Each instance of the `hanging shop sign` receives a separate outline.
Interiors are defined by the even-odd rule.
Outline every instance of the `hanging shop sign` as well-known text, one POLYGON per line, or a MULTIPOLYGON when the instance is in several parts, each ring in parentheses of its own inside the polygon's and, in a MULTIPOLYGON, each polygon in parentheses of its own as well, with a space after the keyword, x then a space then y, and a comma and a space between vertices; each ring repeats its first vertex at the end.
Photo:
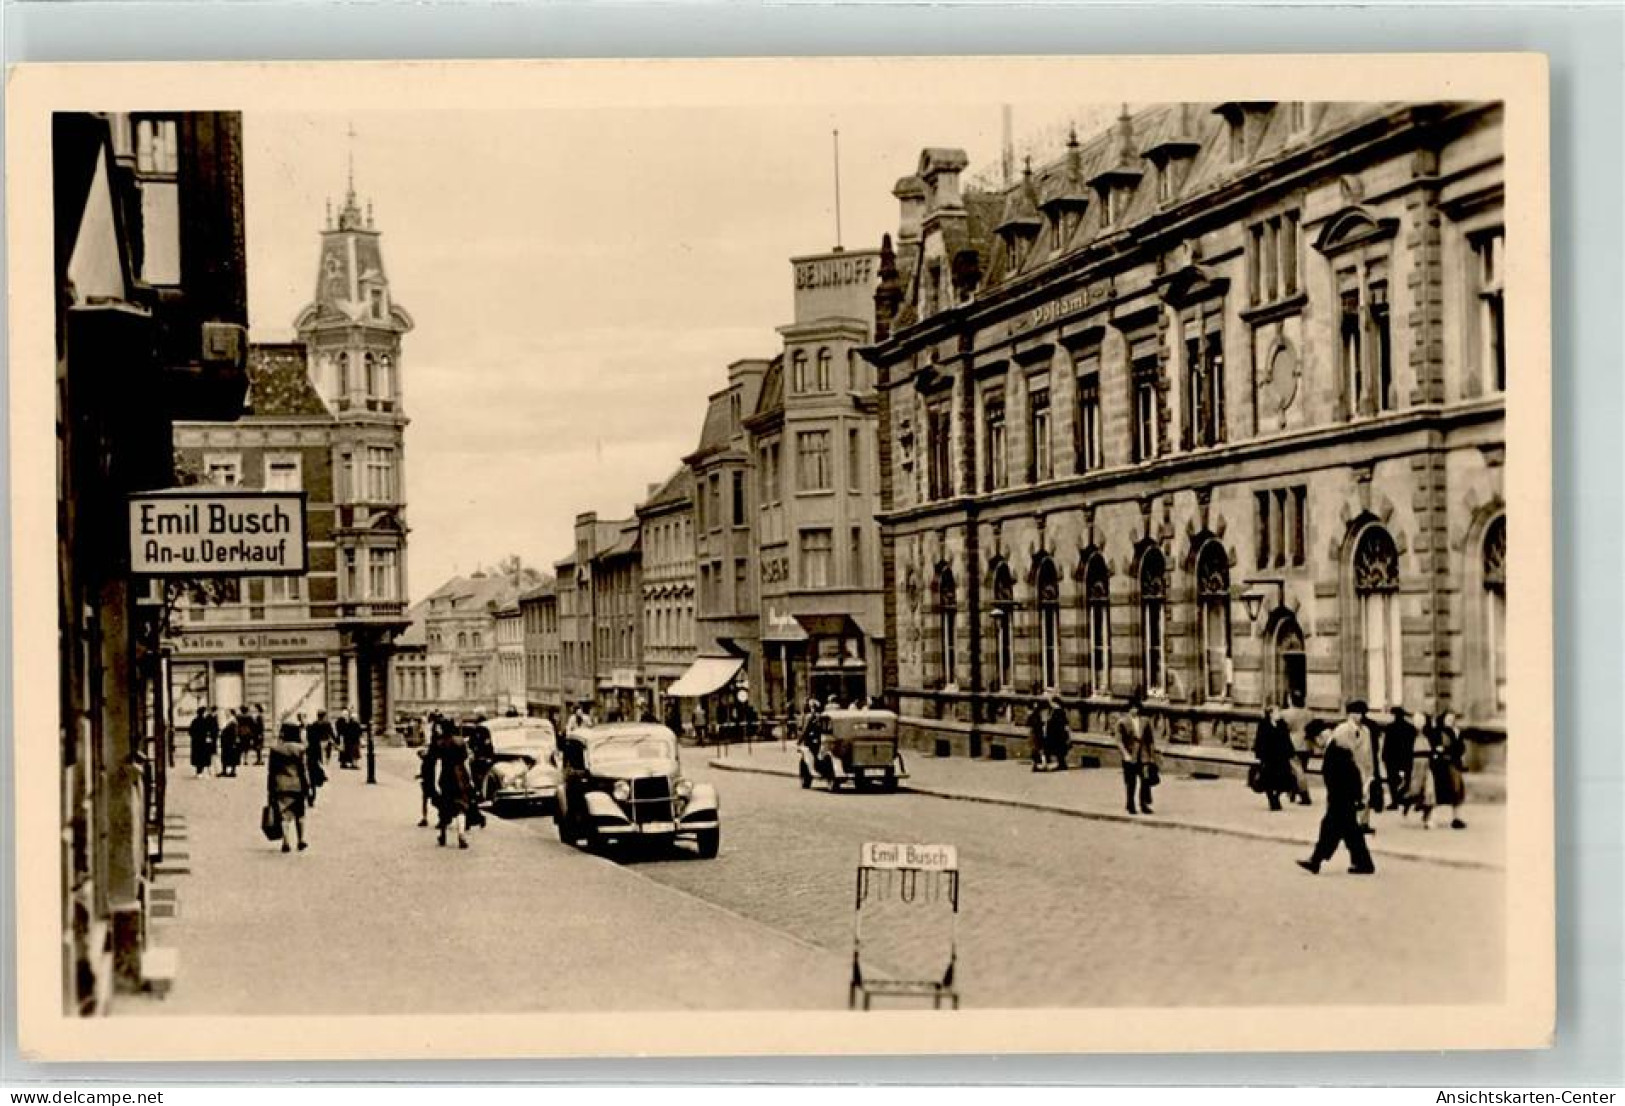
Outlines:
POLYGON ((133 494, 129 502, 131 570, 134 575, 185 577, 222 577, 300 575, 307 571, 306 493, 210 488, 186 488, 133 494))

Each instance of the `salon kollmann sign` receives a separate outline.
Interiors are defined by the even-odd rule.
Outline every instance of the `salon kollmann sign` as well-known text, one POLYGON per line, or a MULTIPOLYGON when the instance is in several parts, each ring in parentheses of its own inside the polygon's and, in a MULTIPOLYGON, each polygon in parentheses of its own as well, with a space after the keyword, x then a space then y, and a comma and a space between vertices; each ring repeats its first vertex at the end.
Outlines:
POLYGON ((156 576, 262 576, 303 574, 306 570, 306 501, 304 492, 272 492, 211 488, 187 488, 132 495, 129 506, 131 569, 134 574, 156 576))

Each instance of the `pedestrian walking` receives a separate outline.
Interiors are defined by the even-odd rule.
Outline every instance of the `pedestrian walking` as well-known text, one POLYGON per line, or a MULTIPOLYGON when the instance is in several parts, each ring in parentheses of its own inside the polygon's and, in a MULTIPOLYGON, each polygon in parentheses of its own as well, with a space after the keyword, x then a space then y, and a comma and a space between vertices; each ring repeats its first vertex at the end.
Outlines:
POLYGON ((1405 810, 1414 809, 1420 813, 1423 830, 1431 829, 1431 814, 1437 805, 1437 790, 1431 765, 1432 761, 1431 721, 1424 718, 1424 726, 1413 739, 1412 761, 1405 798, 1405 810))
POLYGON ((1045 722, 1044 742, 1049 763, 1051 770, 1066 770, 1071 743, 1071 734, 1066 711, 1058 694, 1052 692, 1048 699, 1047 716, 1045 722))
POLYGON ((1293 748, 1289 728, 1278 707, 1271 705, 1266 707, 1256 729, 1253 750, 1256 763, 1249 775, 1255 775, 1254 790, 1267 796, 1270 811, 1282 811, 1281 795, 1295 795, 1298 789, 1293 748))
POLYGON ((356 770, 360 767, 362 729, 360 724, 351 714, 347 708, 340 711, 336 726, 336 730, 339 746, 340 769, 356 770))
MULTIPOLYGON (((1368 717, 1368 705, 1362 700, 1351 700, 1347 707, 1358 707, 1357 711, 1348 711, 1358 716, 1344 735, 1362 781, 1362 801, 1356 814, 1363 834, 1373 835, 1377 832, 1371 821, 1371 815, 1383 811, 1383 791, 1382 780, 1378 773, 1380 761, 1380 728, 1368 717)), ((1332 731, 1334 735, 1349 725, 1347 718, 1332 731)), ((1324 763, 1321 770, 1324 778, 1324 763)))
POLYGON ((326 762, 331 759, 334 743, 334 729, 324 709, 319 709, 316 714, 316 719, 307 728, 307 740, 317 751, 321 762, 326 762))
POLYGON ((1382 763, 1388 789, 1389 807, 1408 815, 1410 784, 1415 744, 1418 732, 1416 728, 1408 719, 1407 710, 1401 705, 1393 705, 1391 712, 1391 719, 1384 731, 1382 751, 1382 763))
POLYGON ((416 751, 420 761, 418 776, 420 787, 420 817, 418 827, 423 828, 429 826, 428 815, 430 807, 436 800, 435 774, 437 766, 435 745, 432 740, 428 745, 416 751))
POLYGON ((446 846, 448 839, 448 830, 455 830, 459 849, 467 849, 469 845, 465 832, 468 815, 474 808, 474 790, 469 768, 469 753, 466 741, 456 730, 455 724, 447 722, 443 727, 432 749, 439 846, 446 846))
POLYGON ((228 711, 226 721, 220 731, 219 742, 219 749, 222 777, 235 777, 241 757, 242 741, 242 728, 238 719, 238 711, 228 711))
POLYGON ((1026 724, 1029 734, 1032 768, 1034 772, 1044 771, 1047 765, 1047 759, 1045 751, 1045 739, 1047 731, 1047 702, 1041 698, 1035 702, 1026 719, 1026 724))
POLYGON ((195 770, 195 776, 200 777, 207 773, 212 774, 217 731, 212 716, 212 708, 206 705, 199 708, 188 727, 190 742, 190 762, 195 770))
POLYGON ((1297 861, 1299 866, 1315 875, 1334 854, 1340 842, 1348 851, 1351 862, 1349 873, 1362 875, 1373 874, 1375 870, 1359 819, 1359 811, 1364 806, 1366 779, 1359 766, 1360 746, 1370 747, 1363 726, 1366 704, 1353 699, 1346 706, 1346 720, 1332 730, 1323 755, 1322 773, 1326 794, 1326 808, 1321 821, 1317 842, 1309 859, 1297 861))
POLYGON ((1294 801, 1302 805, 1313 805, 1309 787, 1309 762, 1314 750, 1314 740, 1311 730, 1312 716, 1305 706, 1302 692, 1294 691, 1291 695, 1286 709, 1281 712, 1281 717, 1287 726, 1294 754, 1294 774, 1295 778, 1294 801))
POLYGON ((1149 721, 1141 712, 1141 697, 1136 693, 1129 701, 1127 715, 1117 723, 1116 732, 1126 797, 1126 808, 1129 814, 1153 814, 1152 791, 1158 779, 1160 756, 1156 749, 1154 735, 1149 721))
POLYGON ((308 770, 308 749, 301 741, 298 725, 285 722, 281 728, 278 741, 270 750, 267 774, 267 800, 282 825, 282 853, 290 852, 290 835, 294 838, 300 851, 307 849, 304 826, 307 802, 313 804, 315 787, 308 770))
POLYGON ((248 749, 253 751, 255 766, 264 765, 266 740, 266 725, 263 704, 254 704, 251 713, 244 712, 249 728, 249 745, 244 754, 245 761, 248 749))
POLYGON ((1450 825, 1452 829, 1465 829, 1468 825, 1460 818, 1460 807, 1465 801, 1464 763, 1465 745, 1457 726, 1454 711, 1445 710, 1436 725, 1431 726, 1429 736, 1431 773, 1435 789, 1436 806, 1450 806, 1452 814, 1450 825))
POLYGON ((324 748, 322 734, 324 728, 330 733, 330 728, 325 720, 325 711, 319 711, 316 721, 304 727, 304 735, 308 784, 308 801, 311 806, 315 806, 318 791, 325 784, 327 776, 323 766, 324 748))

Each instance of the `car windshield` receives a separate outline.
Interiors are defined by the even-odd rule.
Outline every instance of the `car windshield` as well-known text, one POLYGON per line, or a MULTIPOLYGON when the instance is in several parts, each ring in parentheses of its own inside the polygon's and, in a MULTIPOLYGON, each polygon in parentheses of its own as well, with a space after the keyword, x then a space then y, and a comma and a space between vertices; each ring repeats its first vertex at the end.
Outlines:
POLYGON ((551 749, 553 741, 551 736, 537 729, 516 729, 498 731, 493 736, 493 750, 500 754, 516 754, 535 755, 538 751, 551 749))
POLYGON ((611 737, 594 744, 592 748, 592 759, 598 764, 662 761, 676 759, 674 743, 668 738, 656 735, 643 734, 611 737))

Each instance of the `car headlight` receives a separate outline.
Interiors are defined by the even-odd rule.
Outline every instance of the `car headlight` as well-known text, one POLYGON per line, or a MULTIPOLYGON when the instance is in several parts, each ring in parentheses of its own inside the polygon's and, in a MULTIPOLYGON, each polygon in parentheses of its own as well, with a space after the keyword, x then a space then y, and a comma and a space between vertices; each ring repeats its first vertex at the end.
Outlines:
POLYGON ((618 780, 613 784, 612 791, 612 796, 618 802, 625 802, 629 800, 631 796, 631 791, 629 783, 624 780, 618 780))
POLYGON ((675 792, 677 796, 685 801, 691 797, 694 788, 692 782, 685 778, 677 781, 675 788, 675 792))

